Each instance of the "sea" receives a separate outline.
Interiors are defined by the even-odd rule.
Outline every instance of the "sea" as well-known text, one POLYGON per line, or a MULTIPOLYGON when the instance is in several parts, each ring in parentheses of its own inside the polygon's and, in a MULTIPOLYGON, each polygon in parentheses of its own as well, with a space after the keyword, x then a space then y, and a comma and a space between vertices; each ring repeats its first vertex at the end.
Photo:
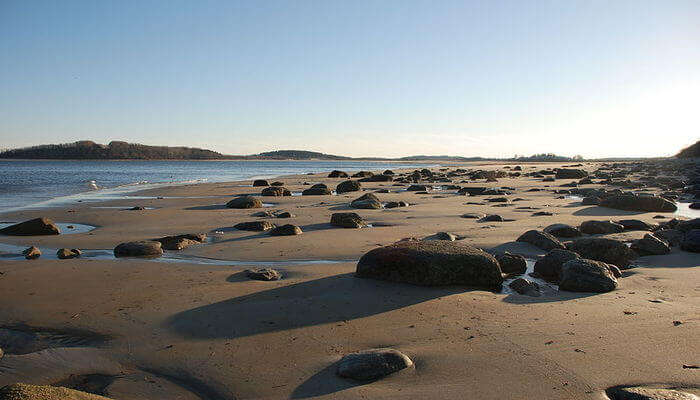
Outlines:
POLYGON ((191 161, 187 160, 167 161, 59 160, 2 160, 0 164, 0 213, 22 209, 60 206, 77 201, 106 200, 123 196, 136 191, 157 187, 192 183, 219 182, 272 178, 287 175, 327 172, 336 169, 350 172, 362 170, 381 171, 386 169, 423 168, 428 164, 393 162, 348 161, 191 161))

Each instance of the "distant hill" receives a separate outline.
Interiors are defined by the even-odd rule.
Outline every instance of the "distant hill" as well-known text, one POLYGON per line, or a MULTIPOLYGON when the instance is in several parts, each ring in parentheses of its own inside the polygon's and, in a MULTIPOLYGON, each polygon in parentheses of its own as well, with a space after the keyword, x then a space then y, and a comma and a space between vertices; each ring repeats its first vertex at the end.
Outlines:
POLYGON ((184 147, 150 146, 119 141, 112 141, 107 146, 90 141, 79 141, 73 143, 44 145, 8 150, 0 152, 0 158, 11 159, 201 159, 219 159, 224 158, 221 153, 203 149, 184 147))
POLYGON ((257 155, 246 156, 246 158, 259 159, 297 160, 312 160, 316 159, 321 160, 350 160, 353 158, 327 154, 316 152, 297 150, 276 150, 278 151, 273 151, 256 154, 257 155))
POLYGON ((676 155, 676 157, 681 158, 700 158, 700 140, 694 144, 683 149, 676 155))

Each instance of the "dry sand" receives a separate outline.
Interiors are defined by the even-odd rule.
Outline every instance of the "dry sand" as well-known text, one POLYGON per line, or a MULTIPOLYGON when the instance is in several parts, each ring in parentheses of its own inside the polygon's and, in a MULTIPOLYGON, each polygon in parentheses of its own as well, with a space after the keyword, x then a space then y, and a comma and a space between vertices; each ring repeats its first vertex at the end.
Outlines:
MULTIPOLYGON (((329 223, 331 213, 346 210, 357 192, 334 196, 260 197, 275 206, 263 210, 286 210, 297 217, 270 221, 300 225, 303 235, 275 238, 261 233, 229 230, 236 223, 261 219, 250 215, 260 210, 234 210, 222 206, 236 194, 261 192, 246 182, 204 184, 159 188, 137 194, 165 199, 128 199, 51 209, 18 211, 1 217, 16 222, 43 215, 58 221, 98 226, 89 233, 39 237, 2 237, 2 242, 45 248, 111 249, 120 242, 193 232, 225 231, 214 242, 191 247, 179 253, 222 260, 265 261, 283 273, 284 280, 271 282, 250 281, 240 273, 251 265, 205 265, 195 262, 170 263, 136 259, 0 260, 0 326, 41 332, 45 345, 19 355, 8 350, 0 362, 0 386, 19 382, 47 385, 70 380, 77 389, 101 377, 111 382, 104 395, 116 399, 276 399, 285 398, 396 399, 605 399, 604 390, 617 385, 655 384, 699 387, 700 370, 682 367, 700 364, 700 300, 699 255, 674 249, 670 255, 638 258, 639 267, 626 271, 617 290, 603 294, 562 293, 537 298, 458 287, 432 288, 354 278, 355 261, 368 250, 408 237, 422 238, 443 230, 464 237, 461 242, 484 248, 499 247, 530 256, 544 255, 541 249, 512 242, 523 232, 560 222, 574 225, 589 219, 637 218, 652 223, 655 213, 628 212, 581 204, 572 198, 560 199, 550 191, 568 180, 549 182, 524 177, 466 184, 470 186, 515 187, 514 197, 524 198, 513 206, 465 205, 485 198, 454 195, 454 190, 420 194, 409 192, 378 194, 382 201, 403 200, 412 204, 406 208, 356 211, 374 227, 358 229, 334 228, 329 223), (416 366, 371 383, 352 382, 335 376, 335 363, 347 352, 390 346, 410 356, 416 366), (485 223, 459 217, 468 212, 498 214, 515 221, 485 223), (337 260, 346 262, 286 265, 272 263, 287 260, 337 260), (146 205, 154 210, 134 211, 93 207, 146 205), (105 335, 95 343, 85 331, 105 335), (554 212, 554 216, 531 216, 541 210, 554 212), (526 193, 535 187, 549 190, 526 193), (62 336, 56 331, 77 330, 62 336), (536 210, 515 210, 528 205, 536 210)), ((293 193, 308 188, 303 182, 337 184, 341 180, 307 175, 280 178, 293 193)), ((364 189, 401 189, 390 183, 363 183, 364 189)), ((557 167, 561 165, 524 164, 524 170, 557 167)), ((626 239, 642 237, 643 231, 615 235, 626 239)), ((492 169, 502 166, 490 164, 464 167, 492 169)))

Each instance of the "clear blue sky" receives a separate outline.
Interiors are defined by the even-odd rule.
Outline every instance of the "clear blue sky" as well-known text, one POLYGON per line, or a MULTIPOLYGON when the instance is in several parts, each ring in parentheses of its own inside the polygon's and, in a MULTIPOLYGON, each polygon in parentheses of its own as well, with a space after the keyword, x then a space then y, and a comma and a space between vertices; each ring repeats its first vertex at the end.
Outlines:
POLYGON ((345 155, 398 156, 417 154, 507 156, 545 152, 591 157, 669 155, 700 138, 700 1, 521 1, 256 1, 140 1, 0 0, 0 148, 90 139, 99 142, 118 140, 154 144, 201 146, 231 154, 245 154, 276 149, 305 149, 345 155))

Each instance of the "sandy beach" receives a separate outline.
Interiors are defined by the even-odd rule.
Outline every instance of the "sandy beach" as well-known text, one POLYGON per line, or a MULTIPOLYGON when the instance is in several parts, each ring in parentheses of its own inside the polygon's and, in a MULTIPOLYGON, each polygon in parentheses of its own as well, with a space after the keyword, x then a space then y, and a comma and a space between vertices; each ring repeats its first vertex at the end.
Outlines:
MULTIPOLYGON (((119 400, 146 399, 204 399, 208 400, 308 398, 361 399, 609 399, 605 391, 618 386, 669 387, 700 395, 700 278, 700 255, 672 246, 669 254, 637 257, 622 273, 615 290, 602 293, 560 291, 550 281, 537 298, 516 293, 505 285, 502 292, 463 285, 429 286, 355 277, 358 260, 367 252, 407 238, 431 241, 438 232, 454 234, 456 246, 469 245, 497 255, 507 251, 537 261, 549 251, 517 240, 523 233, 560 223, 578 227, 583 221, 638 220, 657 226, 675 218, 689 220, 697 216, 666 212, 628 211, 582 203, 582 196, 564 192, 581 179, 546 180, 531 174, 572 164, 540 163, 502 164, 491 162, 430 168, 434 174, 447 176, 447 182, 425 178, 415 183, 397 181, 414 171, 396 171, 392 182, 362 182, 362 191, 328 195, 299 195, 313 184, 324 183, 332 190, 346 178, 327 178, 328 173, 277 177, 293 196, 259 196, 264 187, 252 187, 252 181, 182 185, 141 191, 111 201, 74 203, 66 207, 15 211, 0 216, 1 221, 19 222, 45 216, 58 223, 91 225, 90 232, 44 236, 0 236, 5 251, 0 260, 0 333, 0 387, 16 383, 65 386, 119 400), (337 376, 337 362, 347 353, 376 348, 394 348, 411 358, 413 366, 366 383, 337 376), (117 244, 189 233, 207 233, 208 240, 156 259, 112 257, 112 251, 117 244), (302 235, 278 236, 232 228, 238 223, 265 220, 278 225, 293 224, 302 229, 302 235), (353 209, 350 202, 366 193, 375 193, 382 203, 404 201, 405 208, 353 209), (363 228, 346 229, 329 224, 332 213, 355 212, 367 223, 363 228), (243 271, 264 266, 281 272, 281 281, 251 281, 243 271), (239 195, 253 195, 264 203, 262 208, 232 209, 225 204, 239 195), (457 191, 464 187, 503 188, 505 194, 464 196, 457 191), (81 249, 81 258, 55 260, 55 250, 63 247, 81 249), (38 246, 44 254, 33 261, 19 257, 17 249, 38 246), (467 176, 477 170, 502 172, 494 182, 467 176), (252 216, 261 211, 289 211, 291 218, 252 216), (412 184, 433 185, 426 192, 405 190, 412 184), (499 214, 504 221, 484 221, 481 216, 499 214), (466 213, 478 214, 476 218, 463 218, 466 213)), ((647 184, 633 191, 654 194, 682 191, 642 179, 645 175, 628 164, 610 167, 608 171, 624 171, 624 179, 647 184)), ((588 162, 576 167, 589 173, 594 183, 579 183, 575 189, 629 189, 597 177, 607 164, 588 162)), ((613 233, 582 236, 611 238, 629 243, 651 232, 628 229, 613 233)))

